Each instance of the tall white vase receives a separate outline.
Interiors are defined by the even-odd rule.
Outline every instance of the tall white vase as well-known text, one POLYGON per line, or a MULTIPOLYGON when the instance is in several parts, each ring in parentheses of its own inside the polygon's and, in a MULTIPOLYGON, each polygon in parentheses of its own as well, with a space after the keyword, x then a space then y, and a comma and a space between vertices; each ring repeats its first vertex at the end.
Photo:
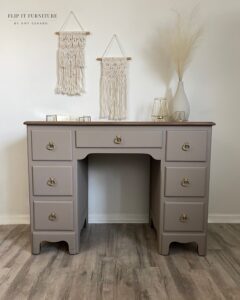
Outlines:
POLYGON ((172 113, 171 113, 173 121, 186 121, 189 119, 190 111, 190 105, 184 89, 183 81, 179 81, 178 84, 178 86, 174 97, 172 103, 172 113))

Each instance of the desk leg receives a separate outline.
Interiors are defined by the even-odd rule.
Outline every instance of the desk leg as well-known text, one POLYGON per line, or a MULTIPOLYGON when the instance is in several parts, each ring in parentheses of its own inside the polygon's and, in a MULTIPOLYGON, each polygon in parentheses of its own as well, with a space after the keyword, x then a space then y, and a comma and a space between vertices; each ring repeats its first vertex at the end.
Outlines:
POLYGON ((170 245, 172 241, 167 238, 163 235, 161 237, 161 243, 159 245, 159 252, 160 254, 165 256, 168 255, 169 255, 169 251, 170 245))
POLYGON ((80 250, 79 243, 75 241, 77 240, 75 238, 71 240, 70 239, 67 241, 69 248, 69 252, 71 255, 78 254, 80 250))
POLYGON ((83 228, 86 228, 88 224, 88 221, 86 216, 83 226, 83 228))
POLYGON ((161 245, 160 236, 160 212, 161 196, 160 192, 161 176, 161 162, 162 161, 151 158, 150 165, 150 225, 151 225, 155 228, 157 236, 158 251, 160 252, 160 243, 161 245))
POLYGON ((32 254, 40 254, 41 244, 44 241, 50 242, 54 242, 65 241, 68 245, 70 254, 75 254, 79 253, 79 243, 77 239, 76 240, 76 236, 75 232, 67 232, 63 233, 59 232, 33 232, 32 235, 32 254))
POLYGON ((40 254, 41 239, 40 241, 39 238, 32 234, 31 236, 32 248, 32 254, 36 255, 39 254, 40 254))
POLYGON ((75 173, 76 182, 75 187, 76 185, 76 195, 77 195, 76 199, 77 201, 76 206, 77 208, 75 214, 76 212, 75 219, 76 217, 77 228, 75 228, 76 232, 78 232, 78 238, 76 242, 79 244, 81 243, 81 230, 87 226, 88 222, 88 158, 85 158, 85 159, 77 161, 77 173, 75 173))

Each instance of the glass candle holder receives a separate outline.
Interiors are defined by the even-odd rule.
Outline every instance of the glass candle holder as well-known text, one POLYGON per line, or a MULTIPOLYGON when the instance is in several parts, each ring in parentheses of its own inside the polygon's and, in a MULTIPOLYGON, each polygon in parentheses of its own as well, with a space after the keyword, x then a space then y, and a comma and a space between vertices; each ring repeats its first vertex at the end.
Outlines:
POLYGON ((155 98, 154 101, 152 112, 152 120, 155 121, 168 121, 169 119, 169 114, 168 103, 167 99, 163 98, 155 98))
POLYGON ((46 121, 57 121, 57 115, 46 115, 46 121))
POLYGON ((81 116, 83 117, 79 117, 79 121, 82 122, 91 122, 91 116, 81 116))
POLYGON ((173 119, 176 121, 177 121, 181 122, 186 121, 186 115, 185 111, 175 111, 173 115, 173 119))

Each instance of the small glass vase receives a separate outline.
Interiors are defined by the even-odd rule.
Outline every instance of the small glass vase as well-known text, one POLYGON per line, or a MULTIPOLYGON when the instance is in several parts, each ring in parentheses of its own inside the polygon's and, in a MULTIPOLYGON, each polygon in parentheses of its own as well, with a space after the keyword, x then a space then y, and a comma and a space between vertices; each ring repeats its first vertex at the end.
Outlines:
POLYGON ((155 121, 167 121, 169 120, 169 116, 168 103, 167 99, 163 98, 155 98, 154 101, 152 112, 152 120, 155 121))
POLYGON ((190 113, 190 105, 184 89, 183 81, 180 80, 178 83, 178 86, 174 97, 172 103, 172 119, 175 121, 188 121, 190 113))

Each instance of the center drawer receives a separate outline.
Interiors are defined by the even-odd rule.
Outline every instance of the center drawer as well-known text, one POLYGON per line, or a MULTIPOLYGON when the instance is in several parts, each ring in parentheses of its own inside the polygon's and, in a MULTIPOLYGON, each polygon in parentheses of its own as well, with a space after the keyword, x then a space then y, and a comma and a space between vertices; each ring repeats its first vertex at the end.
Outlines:
POLYGON ((34 196, 70 196, 73 194, 72 187, 72 166, 33 166, 33 192, 34 196))
POLYGON ((162 143, 163 137, 161 129, 154 127, 147 127, 143 126, 139 127, 105 127, 103 130, 103 127, 83 127, 76 130, 76 147, 79 148, 83 147, 90 148, 105 148, 109 147, 113 148, 117 147, 136 148, 140 147, 143 148, 162 148, 162 143))

